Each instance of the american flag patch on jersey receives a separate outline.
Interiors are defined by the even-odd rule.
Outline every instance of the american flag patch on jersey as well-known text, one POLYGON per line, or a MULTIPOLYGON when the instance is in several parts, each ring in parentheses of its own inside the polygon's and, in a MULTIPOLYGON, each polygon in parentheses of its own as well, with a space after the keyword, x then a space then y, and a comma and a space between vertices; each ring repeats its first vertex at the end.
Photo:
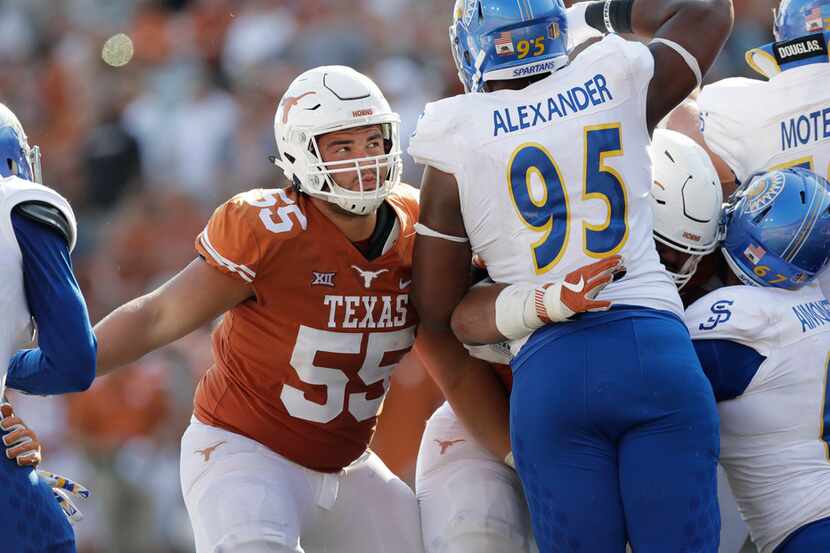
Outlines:
POLYGON ((511 32, 502 32, 495 40, 494 42, 497 55, 501 56, 510 55, 515 53, 511 32))

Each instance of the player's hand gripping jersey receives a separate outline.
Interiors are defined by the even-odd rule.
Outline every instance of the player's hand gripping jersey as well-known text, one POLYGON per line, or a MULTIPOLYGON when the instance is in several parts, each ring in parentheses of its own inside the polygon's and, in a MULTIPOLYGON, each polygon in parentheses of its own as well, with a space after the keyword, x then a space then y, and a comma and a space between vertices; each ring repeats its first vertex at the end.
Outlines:
POLYGON ((651 233, 652 213, 648 198, 652 177, 646 114, 646 89, 653 75, 654 59, 646 46, 610 34, 549 77, 518 91, 505 90, 459 96, 428 104, 408 151, 417 161, 454 175, 458 183, 461 209, 472 250, 484 261, 494 282, 545 284, 599 258, 621 253, 628 272, 625 278, 606 287, 597 299, 632 305, 683 313, 677 290, 659 262, 651 233))
POLYGON ((366 450, 389 382, 391 371, 413 342, 416 316, 409 303, 414 226, 419 212, 415 190, 400 184, 387 199, 398 219, 381 256, 370 261, 304 196, 291 189, 256 190, 239 195, 217 209, 195 245, 210 266, 252 284, 257 296, 228 311, 213 336, 215 364, 202 379, 196 393, 195 414, 200 421, 252 438, 288 459, 313 470, 335 472, 352 462, 366 450))
POLYGON ((57 208, 66 218, 69 224, 72 238, 68 248, 73 249, 76 232, 76 224, 73 212, 68 202, 61 195, 47 187, 13 176, 0 179, 0 276, 0 355, 0 396, 3 392, 8 364, 8 360, 17 349, 31 343, 34 329, 25 293, 22 269, 22 256, 12 224, 12 211, 15 206, 27 202, 40 202, 57 208))
POLYGON ((741 512, 761 553, 772 553, 789 534, 808 523, 830 516, 830 457, 827 452, 830 434, 827 386, 830 355, 830 304, 815 283, 796 291, 742 286, 722 288, 697 301, 686 312, 687 325, 694 340, 723 340, 743 345, 756 351, 764 359, 753 373, 737 362, 724 362, 716 374, 704 359, 704 364, 719 400, 721 443, 720 461, 726 470, 741 512))

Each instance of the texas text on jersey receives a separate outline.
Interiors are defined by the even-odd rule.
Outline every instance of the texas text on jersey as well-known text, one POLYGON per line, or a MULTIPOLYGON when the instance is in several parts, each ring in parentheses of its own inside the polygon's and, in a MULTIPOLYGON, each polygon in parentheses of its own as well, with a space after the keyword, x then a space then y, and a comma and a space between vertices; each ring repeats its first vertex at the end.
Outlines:
POLYGON ((370 261, 303 195, 291 189, 254 190, 237 196, 218 208, 196 242, 197 250, 212 267, 252 284, 257 296, 230 310, 212 336, 215 364, 204 376, 196 392, 195 415, 200 421, 252 438, 294 462, 317 471, 336 472, 366 451, 394 366, 413 344, 416 315, 409 303, 414 226, 418 215, 417 193, 409 186, 400 184, 386 200, 398 218, 381 256, 370 261))

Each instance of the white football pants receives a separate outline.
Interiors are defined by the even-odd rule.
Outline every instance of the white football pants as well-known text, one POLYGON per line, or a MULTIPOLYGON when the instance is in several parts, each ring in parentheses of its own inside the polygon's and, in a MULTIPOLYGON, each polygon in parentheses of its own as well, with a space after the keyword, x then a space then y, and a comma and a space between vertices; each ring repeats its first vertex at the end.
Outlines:
POLYGON ((513 470, 476 443, 446 402, 429 419, 422 440, 417 462, 416 489, 421 515, 424 543, 427 553, 529 553, 532 541, 529 514, 519 478, 513 470))
POLYGON ((255 441, 234 433, 200 423, 194 419, 184 434, 181 443, 181 482, 183 495, 193 528, 197 553, 423 553, 417 503, 412 491, 386 467, 376 455, 369 451, 338 473, 320 473, 295 464, 255 441))

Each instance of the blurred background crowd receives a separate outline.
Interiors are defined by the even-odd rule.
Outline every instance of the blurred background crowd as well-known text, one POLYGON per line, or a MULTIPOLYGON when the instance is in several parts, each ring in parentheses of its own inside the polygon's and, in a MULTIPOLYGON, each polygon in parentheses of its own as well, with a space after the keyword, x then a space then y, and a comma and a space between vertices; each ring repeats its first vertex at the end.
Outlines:
MULTIPOLYGON (((274 151, 272 123, 277 102, 292 79, 303 70, 323 64, 349 64, 375 79, 400 117, 405 142, 426 102, 462 92, 449 51, 447 31, 453 0, 60 0, 0 0, 0 100, 17 112, 33 143, 42 146, 46 183, 70 199, 80 222, 80 237, 73 259, 94 323, 123 302, 152 289, 194 258, 193 241, 215 207, 240 190, 284 185, 282 175, 266 158, 274 151)), ((76 478, 93 489, 95 496, 81 506, 87 517, 76 529, 81 553, 176 553, 194 550, 178 483, 179 439, 189 419, 194 386, 211 361, 208 328, 95 383, 87 393, 58 398, 12 397, 18 411, 46 442, 45 468, 76 478)), ((736 25, 732 38, 708 79, 749 74, 743 58, 746 49, 771 41, 772 0, 735 0, 736 25)), ((378 447, 396 453, 389 463, 411 483, 420 419, 414 418, 405 432, 389 422, 397 410, 387 409, 378 447), (396 438, 407 443, 389 446, 396 438)), ((392 391, 428 385, 423 374, 407 367, 397 375, 392 391)), ((418 185, 421 170, 406 157, 405 181, 418 185)))

